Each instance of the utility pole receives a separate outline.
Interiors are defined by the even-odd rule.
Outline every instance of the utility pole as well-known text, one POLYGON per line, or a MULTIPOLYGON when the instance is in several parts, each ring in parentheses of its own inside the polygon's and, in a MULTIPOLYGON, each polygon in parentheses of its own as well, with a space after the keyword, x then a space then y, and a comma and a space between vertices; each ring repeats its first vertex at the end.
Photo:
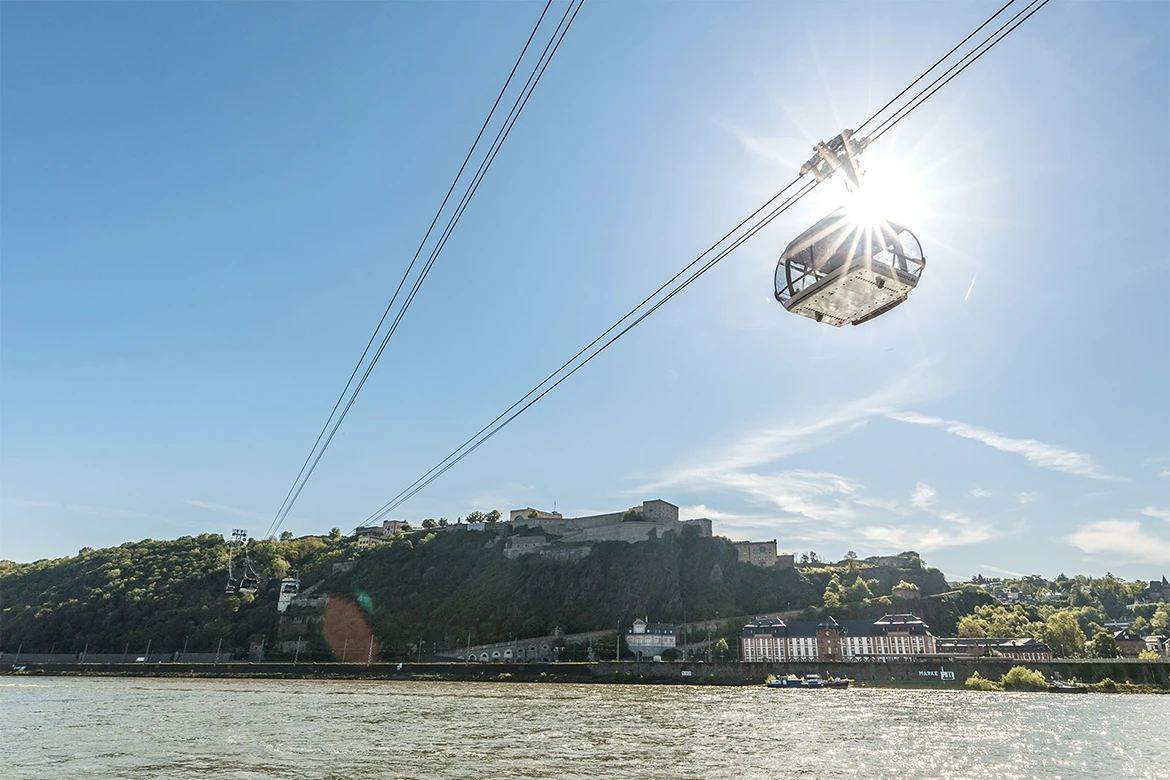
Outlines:
POLYGON ((87 656, 88 648, 88 642, 86 642, 81 658, 82 662, 85 662, 87 656))
POLYGON ((616 631, 615 642, 615 662, 620 662, 620 655, 621 633, 621 626, 620 621, 616 631))
POLYGON ((266 639, 266 637, 262 637, 261 645, 259 651, 258 658, 258 662, 263 662, 264 658, 264 650, 266 639))
POLYGON ((144 658, 147 661, 149 661, 149 656, 152 642, 152 638, 148 640, 148 644, 144 658))
POLYGON ((370 665, 372 662, 372 655, 374 636, 371 634, 368 651, 367 660, 367 665, 370 665))
POLYGON ((184 661, 187 651, 189 635, 185 636, 183 649, 181 657, 184 661))
POLYGON ((342 662, 347 662, 348 638, 348 634, 347 634, 344 641, 343 645, 342 662))
POLYGON ((220 654, 222 646, 222 637, 220 637, 217 645, 216 656, 215 660, 216 664, 220 663, 220 654))
POLYGON ((294 665, 298 664, 299 656, 299 652, 302 639, 298 637, 294 655, 294 665))

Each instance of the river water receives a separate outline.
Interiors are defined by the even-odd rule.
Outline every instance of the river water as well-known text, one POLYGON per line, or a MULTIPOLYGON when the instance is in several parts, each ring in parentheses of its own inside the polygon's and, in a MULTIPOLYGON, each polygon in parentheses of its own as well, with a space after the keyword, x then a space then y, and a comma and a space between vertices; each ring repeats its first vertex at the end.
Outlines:
POLYGON ((0 778, 469 778, 492 777, 593 778, 748 778, 869 776, 874 778, 1115 777, 1166 778, 1170 772, 1170 696, 1025 694, 910 690, 789 691, 762 688, 483 683, 55 678, 0 679, 0 778))

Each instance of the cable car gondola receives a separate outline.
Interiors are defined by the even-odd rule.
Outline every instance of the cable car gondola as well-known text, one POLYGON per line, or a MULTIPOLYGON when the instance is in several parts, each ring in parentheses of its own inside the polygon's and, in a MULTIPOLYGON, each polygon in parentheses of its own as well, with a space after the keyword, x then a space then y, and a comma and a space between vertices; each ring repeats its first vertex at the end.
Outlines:
POLYGON ((843 206, 820 220, 790 243, 781 256, 775 272, 775 297, 788 311, 839 327, 846 324, 859 325, 887 312, 906 300, 910 290, 914 289, 925 266, 921 245, 910 229, 881 219, 871 223, 858 219, 843 206))
MULTIPOLYGON (((846 324, 859 325, 887 312, 906 300, 910 290, 914 289, 926 264, 921 246, 914 234, 904 226, 842 207, 820 220, 790 243, 781 256, 775 272, 775 297, 788 311, 839 327, 846 324)), ((841 170, 858 207, 866 201, 859 156, 869 146, 869 139, 855 137, 853 130, 847 129, 827 143, 817 143, 814 156, 801 167, 800 176, 812 172, 819 184, 841 170)))

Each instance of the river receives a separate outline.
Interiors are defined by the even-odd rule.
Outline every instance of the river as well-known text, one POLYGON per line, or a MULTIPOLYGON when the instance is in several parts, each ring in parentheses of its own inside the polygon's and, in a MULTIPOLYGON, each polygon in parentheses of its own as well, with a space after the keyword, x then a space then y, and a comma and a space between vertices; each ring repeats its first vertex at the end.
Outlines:
POLYGON ((492 683, 228 680, 52 677, 14 679, 0 679, 0 775, 4 778, 466 778, 495 777, 600 778, 747 778, 868 776, 873 778, 1102 777, 1166 778, 1170 762, 1170 696, 1021 694, 914 690, 783 691, 763 688, 492 683))

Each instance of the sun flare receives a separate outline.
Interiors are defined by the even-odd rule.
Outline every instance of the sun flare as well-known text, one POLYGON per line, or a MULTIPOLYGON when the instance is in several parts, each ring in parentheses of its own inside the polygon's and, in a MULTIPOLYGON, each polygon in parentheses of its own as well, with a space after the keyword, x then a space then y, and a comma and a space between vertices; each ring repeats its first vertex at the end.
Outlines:
POLYGON ((872 225, 884 220, 915 224, 923 212, 922 189, 912 175, 888 159, 880 159, 867 166, 860 188, 847 193, 845 206, 853 219, 861 224, 872 225))

